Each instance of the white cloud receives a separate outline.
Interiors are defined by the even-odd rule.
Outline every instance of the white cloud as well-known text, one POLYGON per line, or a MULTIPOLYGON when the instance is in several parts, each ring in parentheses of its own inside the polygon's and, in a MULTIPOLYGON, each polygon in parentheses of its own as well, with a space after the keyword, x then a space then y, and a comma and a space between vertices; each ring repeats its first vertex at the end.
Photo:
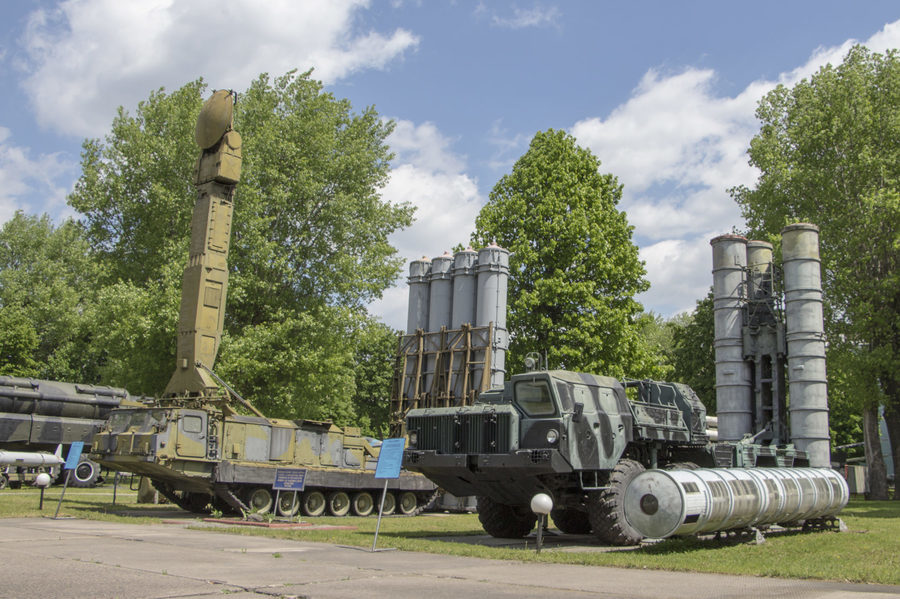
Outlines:
POLYGON ((72 214, 65 206, 66 196, 69 190, 59 181, 70 179, 77 165, 68 161, 59 154, 43 154, 33 159, 27 149, 11 143, 9 129, 0 126, 0 222, 5 222, 11 218, 17 210, 22 209, 30 213, 45 212, 63 218, 72 214), (34 197, 43 197, 43 204, 35 205, 30 200, 34 197))
MULTIPOLYGON (((474 222, 484 200, 478 193, 477 182, 464 172, 465 161, 450 150, 451 140, 443 136, 432 123, 415 124, 408 121, 398 120, 394 131, 388 139, 388 143, 397 155, 389 182, 383 191, 383 198, 392 202, 408 202, 416 206, 415 221, 411 227, 389 238, 406 262, 422 257, 423 253, 429 257, 441 255, 458 243, 467 243, 474 228, 474 222)), ((395 287, 386 291, 382 299, 370 305, 370 310, 390 326, 400 329, 405 328, 408 295, 404 271, 395 287)))
MULTIPOLYGON (((531 8, 521 8, 517 6, 513 6, 511 15, 502 15, 496 14, 492 15, 491 22, 495 26, 512 29, 521 29, 531 27, 556 26, 561 15, 559 9, 555 6, 545 7, 536 2, 531 8)), ((483 5, 478 8, 483 8, 483 5)))
MULTIPOLYGON (((744 225, 738 208, 726 191, 736 185, 753 185, 758 174, 747 162, 746 148, 759 127, 754 114, 759 99, 779 83, 790 86, 810 76, 827 63, 838 64, 857 40, 849 40, 839 46, 816 49, 804 64, 779 76, 776 81, 756 80, 735 96, 719 95, 715 89, 716 73, 708 69, 686 68, 681 72, 665 76, 653 68, 646 73, 627 102, 614 109, 606 118, 593 117, 576 122, 571 130, 580 143, 590 148, 603 162, 602 170, 616 174, 625 187, 622 205, 635 229, 636 240, 649 243, 641 251, 653 289, 639 297, 646 307, 667 316, 692 307, 695 300, 705 295, 711 281, 709 238, 744 225)), ((877 53, 900 46, 900 21, 896 21, 862 43, 877 53)))
POLYGON ((418 45, 418 38, 407 30, 397 28, 393 32, 357 31, 354 16, 369 3, 365 0, 338 0, 315 2, 234 0, 224 3, 214 0, 193 0, 186 2, 159 0, 124 2, 117 0, 67 0, 52 10, 37 9, 31 15, 23 41, 29 60, 25 67, 29 73, 23 84, 41 124, 63 133, 81 136, 98 136, 109 126, 117 106, 131 107, 161 85, 173 89, 202 75, 212 87, 243 88, 262 71, 278 75, 296 67, 301 70, 315 67, 314 77, 330 83, 363 69, 382 69, 418 45))

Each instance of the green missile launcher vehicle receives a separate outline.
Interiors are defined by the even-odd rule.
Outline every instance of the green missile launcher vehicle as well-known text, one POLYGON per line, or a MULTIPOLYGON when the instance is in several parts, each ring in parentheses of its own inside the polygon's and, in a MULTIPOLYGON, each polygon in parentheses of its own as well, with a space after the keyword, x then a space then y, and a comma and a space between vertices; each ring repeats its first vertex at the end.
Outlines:
MULTIPOLYGON (((161 399, 146 407, 113 410, 104 429, 95 438, 92 457, 109 469, 130 472, 149 478, 157 490, 182 508, 193 511, 220 510, 251 512, 274 512, 291 517, 301 510, 307 515, 368 515, 376 504, 374 498, 384 485, 373 478, 379 449, 352 427, 339 427, 329 422, 268 419, 214 374, 212 367, 221 341, 228 284, 228 256, 234 193, 241 171, 241 137, 233 128, 234 93, 220 89, 205 103, 197 122, 196 141, 202 150, 194 175, 198 193, 193 213, 190 252, 184 274, 179 324, 176 369, 161 399), (304 491, 272 492, 278 468, 306 468, 304 491)), ((413 514, 423 509, 435 494, 435 486, 421 475, 405 472, 389 483, 384 511, 413 514)))

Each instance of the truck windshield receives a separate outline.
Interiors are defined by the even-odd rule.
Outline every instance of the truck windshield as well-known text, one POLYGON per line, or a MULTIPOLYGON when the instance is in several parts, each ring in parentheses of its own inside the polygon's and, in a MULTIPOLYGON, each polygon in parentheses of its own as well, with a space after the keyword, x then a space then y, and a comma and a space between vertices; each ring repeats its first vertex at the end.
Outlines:
POLYGON ((526 414, 530 416, 544 416, 554 414, 556 410, 552 400, 549 387, 546 381, 520 381, 515 384, 515 404, 526 414))

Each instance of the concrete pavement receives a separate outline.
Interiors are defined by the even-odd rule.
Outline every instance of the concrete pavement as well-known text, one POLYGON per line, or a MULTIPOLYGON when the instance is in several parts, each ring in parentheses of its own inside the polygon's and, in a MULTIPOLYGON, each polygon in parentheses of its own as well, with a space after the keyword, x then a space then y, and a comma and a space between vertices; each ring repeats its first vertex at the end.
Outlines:
POLYGON ((536 598, 559 597, 572 598, 701 599, 751 597, 809 599, 881 599, 900 596, 900 586, 866 585, 597 567, 525 563, 396 551, 376 553, 333 545, 228 534, 213 531, 187 530, 183 524, 138 525, 71 519, 0 519, 0 546, 4 575, 0 588, 0 597, 13 599, 126 598, 200 599, 227 596, 246 598, 297 597, 326 598, 458 599, 463 597, 536 598))

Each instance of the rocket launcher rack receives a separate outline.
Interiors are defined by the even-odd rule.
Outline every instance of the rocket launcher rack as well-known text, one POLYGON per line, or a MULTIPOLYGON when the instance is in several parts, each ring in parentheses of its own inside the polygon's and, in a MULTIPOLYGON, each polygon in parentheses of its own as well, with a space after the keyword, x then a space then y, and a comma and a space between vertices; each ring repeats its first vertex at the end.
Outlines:
POLYGON ((418 408, 463 406, 473 404, 479 393, 490 388, 491 370, 492 340, 494 336, 494 324, 478 327, 466 324, 457 329, 442 328, 438 331, 426 333, 420 329, 414 333, 401 335, 399 339, 392 384, 391 403, 392 430, 399 428, 409 410, 418 408), (434 363, 433 372, 426 372, 426 366, 434 363))

